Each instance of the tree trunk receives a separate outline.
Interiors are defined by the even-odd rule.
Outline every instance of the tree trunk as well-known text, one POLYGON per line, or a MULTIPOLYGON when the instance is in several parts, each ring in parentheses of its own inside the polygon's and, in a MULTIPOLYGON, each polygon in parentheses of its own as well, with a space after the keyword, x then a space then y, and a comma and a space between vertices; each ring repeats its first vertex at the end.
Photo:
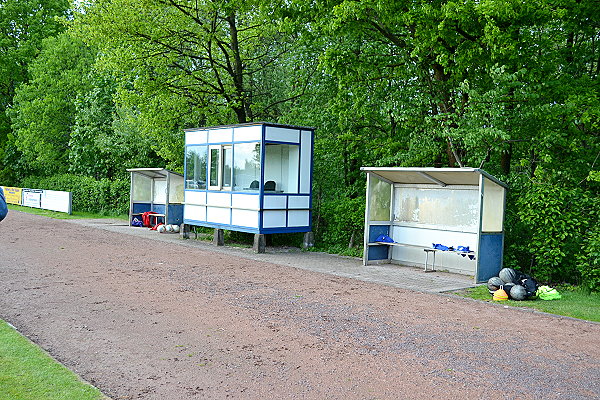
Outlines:
POLYGON ((239 123, 243 123, 247 122, 247 112, 246 114, 247 107, 244 95, 243 65, 240 55, 238 33, 235 14, 231 13, 226 19, 229 24, 231 41, 230 46, 233 58, 232 69, 233 67, 232 75, 235 91, 233 98, 234 103, 232 107, 235 113, 239 123))

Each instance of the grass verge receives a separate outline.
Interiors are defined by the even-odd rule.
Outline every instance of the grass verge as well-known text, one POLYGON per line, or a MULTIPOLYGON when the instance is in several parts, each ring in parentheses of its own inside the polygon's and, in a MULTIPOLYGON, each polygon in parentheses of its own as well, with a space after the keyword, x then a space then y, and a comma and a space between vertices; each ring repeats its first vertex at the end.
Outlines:
POLYGON ((48 210, 34 208, 8 204, 9 210, 18 211, 36 215, 44 216, 56 219, 104 219, 102 218, 121 219, 127 221, 129 217, 126 215, 121 215, 109 214, 86 212, 74 212, 70 215, 65 213, 48 210))
POLYGON ((75 374, 53 359, 41 349, 19 333, 4 321, 0 320, 0 399, 27 400, 64 400, 68 399, 89 400, 97 400, 106 398, 98 389, 84 382, 75 374))
MULTIPOLYGON (((591 321, 600 322, 600 293, 587 293, 577 287, 567 286, 558 286, 557 289, 563 297, 559 300, 550 300, 550 301, 535 299, 520 301, 511 300, 499 302, 505 305, 516 307, 523 307, 532 308, 539 311, 591 321)), ((492 297, 489 293, 485 284, 474 288, 462 290, 458 292, 453 293, 457 295, 485 301, 492 302, 492 297)))

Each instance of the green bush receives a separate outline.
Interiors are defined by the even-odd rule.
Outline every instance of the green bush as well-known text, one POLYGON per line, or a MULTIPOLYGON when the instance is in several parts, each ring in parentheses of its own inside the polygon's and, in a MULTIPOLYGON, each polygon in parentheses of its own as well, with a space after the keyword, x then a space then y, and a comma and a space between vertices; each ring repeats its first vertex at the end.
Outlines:
POLYGON ((27 188, 65 191, 72 192, 73 203, 72 205, 73 211, 93 212, 110 215, 115 214, 127 214, 129 209, 129 193, 130 185, 128 180, 122 179, 109 180, 105 178, 98 180, 91 177, 69 174, 63 174, 47 177, 39 177, 31 176, 26 178, 21 182, 20 186, 27 188))
POLYGON ((348 248, 362 245, 364 226, 365 200, 363 195, 355 198, 350 198, 341 196, 321 203, 317 213, 318 222, 316 236, 317 247, 326 246, 324 247, 337 248, 341 246, 348 248))
POLYGON ((505 266, 519 269, 532 275, 540 281, 554 284, 562 282, 581 284, 591 290, 600 290, 600 231, 598 227, 598 202, 593 189, 558 183, 525 181, 519 181, 509 193, 507 205, 505 266))
POLYGON ((578 267, 582 280, 582 286, 589 291, 600 292, 600 226, 596 225, 591 231, 584 243, 581 254, 578 258, 578 267))

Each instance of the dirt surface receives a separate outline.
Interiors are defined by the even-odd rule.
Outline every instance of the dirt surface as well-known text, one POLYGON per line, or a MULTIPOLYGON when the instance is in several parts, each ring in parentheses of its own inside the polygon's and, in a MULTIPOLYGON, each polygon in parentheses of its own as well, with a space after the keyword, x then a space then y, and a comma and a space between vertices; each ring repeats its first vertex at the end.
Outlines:
POLYGON ((585 399, 600 398, 600 324, 518 310, 441 295, 421 293, 260 262, 170 243, 165 243, 12 211, 0 227, 0 318, 5 319, 71 369, 114 399, 405 399, 585 399))

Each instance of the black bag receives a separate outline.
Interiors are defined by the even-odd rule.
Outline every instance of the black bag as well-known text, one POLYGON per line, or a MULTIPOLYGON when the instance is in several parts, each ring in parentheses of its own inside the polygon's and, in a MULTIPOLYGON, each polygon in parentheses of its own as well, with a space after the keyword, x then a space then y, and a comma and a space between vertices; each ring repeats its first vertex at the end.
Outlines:
POLYGON ((536 280, 530 277, 527 277, 521 281, 521 285, 525 288, 527 297, 530 297, 535 295, 538 287, 538 284, 536 280))

